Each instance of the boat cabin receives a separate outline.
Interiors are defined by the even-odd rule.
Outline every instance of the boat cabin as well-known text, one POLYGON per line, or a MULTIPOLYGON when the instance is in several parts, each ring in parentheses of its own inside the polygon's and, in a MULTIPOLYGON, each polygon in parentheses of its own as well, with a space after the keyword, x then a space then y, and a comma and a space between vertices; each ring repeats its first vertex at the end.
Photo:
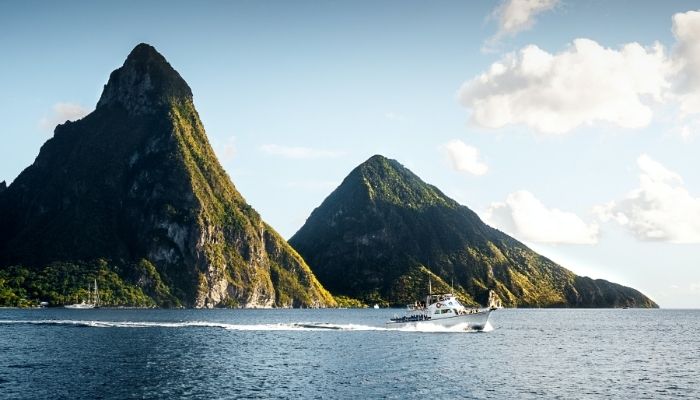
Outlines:
POLYGON ((389 321, 392 323, 403 323, 429 321, 446 320, 439 323, 441 324, 447 323, 447 318, 456 318, 448 321, 464 321, 467 315, 485 314, 487 319, 491 309, 481 310, 478 308, 467 308, 451 293, 445 293, 443 294, 431 294, 427 295, 424 302, 420 301, 407 305, 407 314, 401 317, 396 315, 389 321))
POLYGON ((408 305, 408 310, 417 314, 418 312, 429 319, 437 319, 475 313, 479 311, 476 309, 467 308, 451 293, 445 293, 443 294, 431 294, 426 296, 425 302, 417 302, 412 305, 408 305))
POLYGON ((473 313, 477 310, 468 309, 462 304, 459 301, 452 293, 446 293, 444 294, 431 294, 425 297, 426 310, 432 319, 446 318, 473 313))

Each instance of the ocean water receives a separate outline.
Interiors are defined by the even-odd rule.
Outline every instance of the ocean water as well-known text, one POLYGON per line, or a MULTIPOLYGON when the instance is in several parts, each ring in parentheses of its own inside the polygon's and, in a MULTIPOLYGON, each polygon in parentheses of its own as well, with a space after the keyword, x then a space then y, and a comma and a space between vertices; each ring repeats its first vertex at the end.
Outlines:
POLYGON ((497 399, 557 398, 561 399, 610 398, 619 399, 700 398, 700 310, 619 310, 499 310, 492 313, 488 332, 448 331, 441 329, 395 331, 383 329, 384 321, 401 310, 134 310, 0 309, 0 399, 114 399, 167 398, 209 399, 241 398, 328 399, 492 398, 497 399))

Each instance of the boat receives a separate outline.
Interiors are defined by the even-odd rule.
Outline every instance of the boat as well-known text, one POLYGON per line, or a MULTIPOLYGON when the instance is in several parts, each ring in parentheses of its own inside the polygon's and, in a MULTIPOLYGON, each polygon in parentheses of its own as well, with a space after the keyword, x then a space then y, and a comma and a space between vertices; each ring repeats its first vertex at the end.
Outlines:
POLYGON ((379 309, 381 307, 377 304, 374 304, 373 308, 375 309, 379 309))
POLYGON ((425 301, 407 305, 407 311, 405 315, 401 316, 396 315, 387 322, 385 327, 397 329, 413 327, 419 327, 425 325, 436 325, 448 328, 463 325, 465 330, 472 330, 481 331, 485 329, 491 312, 501 307, 500 302, 494 292, 490 290, 489 297, 489 303, 487 307, 475 308, 466 308, 452 293, 432 294, 427 294, 425 301))
POLYGON ((64 308, 75 309, 90 309, 99 308, 99 294, 97 284, 95 278, 94 285, 94 292, 91 291, 90 287, 88 287, 89 299, 88 297, 87 303, 84 298, 80 303, 65 305, 64 308))

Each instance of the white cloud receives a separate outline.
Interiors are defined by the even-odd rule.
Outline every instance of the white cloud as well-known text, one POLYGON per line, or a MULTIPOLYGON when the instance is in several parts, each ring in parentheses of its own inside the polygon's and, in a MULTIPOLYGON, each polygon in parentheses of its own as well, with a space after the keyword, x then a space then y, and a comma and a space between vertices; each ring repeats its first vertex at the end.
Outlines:
POLYGON ((672 53, 673 71, 675 77, 674 90, 676 98, 680 105, 681 113, 686 115, 700 112, 700 11, 691 11, 684 13, 674 14, 672 30, 677 42, 672 53))
POLYGON ((47 131, 53 131, 55 127, 59 124, 65 123, 67 121, 74 121, 83 117, 89 113, 89 110, 78 104, 72 103, 59 102, 52 106, 51 114, 40 119, 39 124, 40 129, 47 131))
POLYGON ((596 207, 596 211, 604 222, 612 220, 625 227, 640 240, 661 241, 676 243, 700 243, 700 197, 693 197, 685 187, 681 177, 647 155, 643 154, 636 160, 640 170, 639 181, 639 187, 630 192, 623 200, 596 207))
POLYGON ((339 151, 293 146, 285 146, 274 144, 267 144, 260 146, 260 150, 265 153, 270 155, 279 156, 292 159, 307 159, 330 158, 336 158, 341 156, 345 153, 339 151))
MULTIPOLYGON (((672 29, 675 39, 670 54, 666 54, 664 47, 658 43, 646 48, 637 43, 628 43, 617 49, 607 48, 592 40, 582 38, 576 39, 568 49, 558 53, 549 53, 534 45, 527 46, 516 53, 507 54, 486 71, 463 84, 459 92, 460 102, 471 111, 471 120, 482 127, 499 128, 513 124, 522 124, 541 133, 564 134, 580 126, 599 122, 610 123, 623 128, 638 128, 648 126, 654 116, 654 106, 667 103, 673 105, 678 112, 681 121, 678 130, 685 141, 691 136, 688 120, 700 113, 700 10, 675 14, 672 19, 672 29)), ((499 16, 512 15, 502 21, 511 21, 510 25, 501 22, 503 32, 508 32, 506 26, 528 26, 532 23, 526 8, 522 12, 504 13, 513 2, 502 4, 499 16), (530 21, 523 25, 516 21, 530 21)))
POLYGON ((221 162, 227 162, 232 160, 235 156, 237 152, 236 141, 235 136, 230 136, 223 144, 215 143, 215 151, 218 157, 221 162))
POLYGON ((530 192, 522 190, 509 195, 504 202, 492 203, 485 215, 485 220, 490 224, 522 240, 542 243, 593 244, 598 243, 599 229, 596 223, 587 223, 573 213, 553 208, 548 208, 530 192))
POLYGON ((671 55, 671 60, 673 79, 673 86, 667 97, 677 103, 680 112, 678 126, 675 130, 680 133, 681 140, 688 142, 692 140, 700 125, 700 121, 696 114, 700 113, 700 11, 691 11, 674 15, 672 29, 676 42, 671 55))
POLYGON ((559 0, 505 0, 492 12, 493 16, 497 19, 499 27, 496 38, 506 35, 514 35, 530 28, 534 25, 536 16, 541 13, 553 9, 559 2, 559 0))
POLYGON ((459 140, 452 140, 442 146, 442 147, 446 153, 451 166, 454 170, 480 176, 486 174, 488 170, 488 166, 480 159, 479 151, 474 147, 470 146, 459 140))
POLYGON ((651 99, 660 101, 663 89, 669 85, 664 78, 667 67, 663 49, 659 44, 648 50, 636 43, 627 44, 619 50, 605 48, 594 41, 586 39, 576 39, 571 47, 561 53, 551 54, 533 45, 527 46, 518 53, 512 53, 490 67, 488 71, 463 84, 459 92, 461 103, 472 111, 471 119, 480 126, 491 128, 499 128, 512 124, 523 124, 542 133, 562 134, 582 125, 602 121, 612 123, 627 128, 638 128, 648 125, 652 117, 652 110, 649 105, 651 99))

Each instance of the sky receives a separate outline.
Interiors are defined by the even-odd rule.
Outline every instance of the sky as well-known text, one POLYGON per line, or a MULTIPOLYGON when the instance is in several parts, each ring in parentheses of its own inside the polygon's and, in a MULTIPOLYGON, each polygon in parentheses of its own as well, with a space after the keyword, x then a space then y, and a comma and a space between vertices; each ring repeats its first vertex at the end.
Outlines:
POLYGON ((0 118, 0 181, 12 182, 34 159, 57 123, 80 118, 93 110, 110 72, 119 67, 134 46, 144 41, 156 47, 189 84, 210 141, 235 186, 268 223, 289 239, 310 214, 353 168, 376 153, 396 159, 425 180, 479 214, 481 218, 578 274, 609 280, 639 289, 665 308, 700 308, 700 97, 700 4, 693 1, 624 1, 518 0, 496 1, 199 1, 48 2, 1 0, 0 5, 0 118))

